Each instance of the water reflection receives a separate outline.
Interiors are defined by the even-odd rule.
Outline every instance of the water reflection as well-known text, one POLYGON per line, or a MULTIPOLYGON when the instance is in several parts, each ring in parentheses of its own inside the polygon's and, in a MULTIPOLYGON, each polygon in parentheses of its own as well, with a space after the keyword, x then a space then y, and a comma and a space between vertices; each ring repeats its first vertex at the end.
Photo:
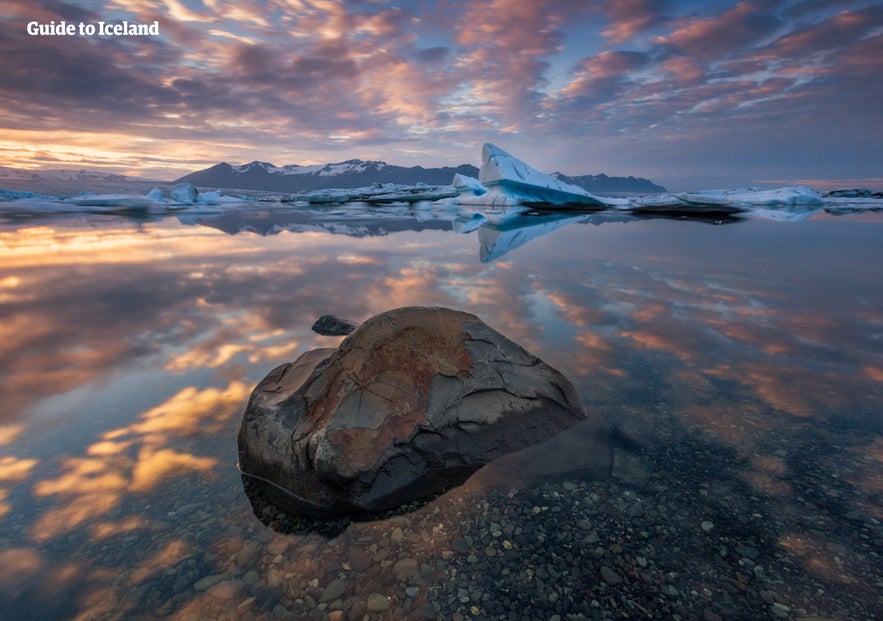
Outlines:
POLYGON ((211 217, 186 225, 171 218, 140 222, 114 217, 48 218, 0 226, 0 574, 0 605, 11 618, 236 617, 297 616, 375 618, 416 614, 496 616, 500 600, 534 617, 646 608, 691 618, 728 604, 746 619, 772 614, 760 592, 774 592, 794 616, 880 617, 877 593, 883 463, 883 376, 880 245, 881 214, 813 217, 797 224, 750 221, 722 228, 694 222, 640 219, 592 226, 581 218, 524 219, 524 227, 460 225, 447 214, 416 214, 399 228, 362 223, 364 235, 340 235, 314 222, 330 213, 313 214, 301 230, 258 208, 224 215, 230 236, 211 217), (304 351, 340 341, 310 332, 313 319, 328 312, 357 320, 405 304, 439 304, 473 312, 571 377, 586 402, 613 423, 619 460, 610 484, 571 477, 512 489, 493 485, 456 489, 408 515, 349 525, 335 538, 277 533, 256 520, 235 467, 235 437, 247 393, 269 368, 304 351), (598 572, 602 562, 624 581, 619 589, 608 588, 598 572))

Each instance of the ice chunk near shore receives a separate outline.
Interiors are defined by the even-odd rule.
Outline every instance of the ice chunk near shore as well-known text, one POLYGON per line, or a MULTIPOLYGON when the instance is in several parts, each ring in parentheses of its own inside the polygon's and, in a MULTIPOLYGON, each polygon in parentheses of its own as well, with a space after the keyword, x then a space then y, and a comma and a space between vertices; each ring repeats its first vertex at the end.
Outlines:
POLYGON ((713 205, 725 205, 739 207, 766 207, 770 208, 781 207, 822 207, 824 203, 823 199, 815 190, 803 185, 796 185, 767 190, 762 190, 755 188, 747 188, 731 190, 715 190, 679 193, 675 195, 678 199, 690 204, 713 205))
POLYGON ((461 204, 507 207, 522 205, 538 206, 547 205, 579 206, 586 208, 603 209, 606 205, 604 201, 580 187, 565 183, 552 176, 538 171, 526 163, 494 145, 490 143, 485 143, 482 150, 482 164, 479 174, 479 183, 487 188, 487 192, 477 195, 473 192, 462 192, 456 201, 461 204))

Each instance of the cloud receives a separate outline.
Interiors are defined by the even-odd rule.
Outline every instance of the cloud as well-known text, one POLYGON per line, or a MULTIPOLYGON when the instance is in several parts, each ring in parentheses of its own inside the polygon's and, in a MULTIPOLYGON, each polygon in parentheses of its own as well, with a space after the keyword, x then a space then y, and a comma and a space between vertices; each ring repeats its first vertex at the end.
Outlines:
POLYGON ((671 3, 667 0, 604 0, 600 3, 601 9, 611 20, 610 26, 601 33, 609 38, 611 43, 622 43, 654 27, 664 24, 670 19, 667 14, 671 3))
MULTIPOLYGON (((16 157, 37 166, 38 141, 22 142, 37 132, 55 132, 53 141, 39 141, 39 148, 70 162, 77 152, 85 160, 133 162, 202 162, 265 160, 293 163, 332 161, 348 156, 424 165, 473 162, 480 142, 505 134, 513 151, 530 149, 539 168, 569 169, 576 173, 651 174, 642 168, 664 153, 670 167, 682 156, 681 165, 703 166, 708 154, 702 139, 731 147, 733 153, 758 162, 751 152, 766 152, 773 133, 787 131, 787 138, 808 145, 810 133, 831 145, 837 136, 868 142, 856 125, 875 119, 875 105, 857 93, 878 88, 881 7, 863 2, 743 2, 706 6, 639 0, 552 1, 482 0, 433 4, 276 0, 270 2, 213 0, 196 5, 155 0, 115 0, 91 11, 51 0, 41 3, 7 2, 0 44, 0 124, 4 129, 3 164, 14 165, 16 157), (89 21, 160 20, 162 36, 141 38, 27 37, 23 27, 28 19, 89 21), (825 119, 825 131, 805 129, 816 119, 825 119), (595 157, 615 168, 589 169, 595 157), (75 135, 91 138, 89 150, 75 135)), ((851 144, 843 165, 856 163, 857 147, 851 144)), ((833 152, 820 155, 819 168, 837 158, 833 152)))
POLYGON ((527 121, 538 114, 539 91, 546 83, 545 72, 549 66, 546 58, 556 51, 563 42, 563 36, 560 30, 563 20, 562 12, 553 10, 552 2, 524 2, 517 0, 493 0, 472 3, 469 9, 462 14, 456 40, 461 50, 460 64, 473 102, 471 113, 488 120, 489 116, 501 120, 503 125, 527 121))
POLYGON ((666 54, 687 54, 707 59, 720 59, 732 54, 743 53, 745 49, 759 44, 782 27, 782 21, 770 11, 769 5, 743 1, 720 14, 705 19, 687 18, 675 23, 675 29, 672 33, 658 37, 655 41, 666 54))
POLYGON ((634 84, 633 73, 648 65, 649 59, 645 54, 637 52, 604 52, 595 56, 581 60, 575 71, 575 77, 560 93, 561 97, 567 100, 571 106, 586 107, 596 104, 616 100, 622 91, 634 84))

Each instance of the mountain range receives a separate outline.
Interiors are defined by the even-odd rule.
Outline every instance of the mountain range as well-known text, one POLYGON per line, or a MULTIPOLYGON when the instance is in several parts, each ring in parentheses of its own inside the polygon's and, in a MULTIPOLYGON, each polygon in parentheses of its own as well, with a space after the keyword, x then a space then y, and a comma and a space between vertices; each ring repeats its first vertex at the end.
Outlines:
POLYGON ((610 177, 605 174, 593 175, 569 176, 556 172, 551 175, 564 182, 581 187, 591 192, 601 194, 632 193, 650 194, 667 192, 666 188, 644 178, 637 178, 632 176, 624 177, 610 177))
MULTIPOLYGON (((232 165, 224 162, 179 178, 174 183, 190 183, 197 186, 216 188, 273 191, 295 193, 335 188, 351 188, 364 187, 379 183, 449 185, 456 173, 477 178, 480 171, 474 166, 466 164, 455 167, 425 168, 420 166, 406 167, 390 165, 382 161, 368 161, 353 159, 338 163, 303 166, 299 165, 276 166, 270 163, 257 161, 241 165, 232 165)), ((563 181, 582 187, 591 192, 606 193, 647 193, 666 192, 664 188, 646 179, 631 177, 610 177, 606 175, 586 175, 570 177, 559 173, 554 174, 563 181)))

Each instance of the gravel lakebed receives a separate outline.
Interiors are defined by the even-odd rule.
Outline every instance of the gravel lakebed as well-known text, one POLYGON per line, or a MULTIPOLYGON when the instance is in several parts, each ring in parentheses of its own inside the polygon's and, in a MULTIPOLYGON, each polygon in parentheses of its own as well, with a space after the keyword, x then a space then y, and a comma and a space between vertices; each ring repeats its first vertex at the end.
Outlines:
POLYGON ((867 620, 883 618, 883 582, 880 521, 839 500, 850 491, 833 484, 818 487, 809 476, 805 495, 782 500, 761 493, 737 477, 741 464, 714 448, 684 442, 661 451, 616 447, 613 477, 604 481, 569 479, 542 482, 524 489, 471 489, 468 483, 411 512, 374 521, 339 523, 336 533, 303 535, 304 524, 257 502, 257 512, 280 534, 272 537, 279 554, 236 581, 252 595, 241 604, 239 613, 263 618, 354 619, 509 619, 513 620, 642 619, 732 619, 867 620), (275 585, 285 583, 288 594, 268 609, 275 585))
MULTIPOLYGON (((82 541, 75 536, 57 544, 55 573, 23 578, 18 591, 0 595, 15 619, 114 619, 375 621, 401 619, 551 621, 617 619, 869 621, 883 618, 883 528, 880 521, 879 458, 858 435, 808 424, 800 435, 788 428, 765 432, 751 450, 727 448, 703 430, 675 426, 662 404, 642 418, 626 413, 612 423, 613 470, 609 479, 592 480, 570 475, 513 486, 478 475, 424 504, 368 520, 307 522, 280 511, 248 485, 191 483, 147 507, 120 506, 119 523, 127 524, 126 512, 155 516, 111 537, 82 541), (54 597, 46 600, 41 587, 48 579, 59 582, 54 597)), ((28 519, 9 524, 11 535, 28 532, 28 519)))

